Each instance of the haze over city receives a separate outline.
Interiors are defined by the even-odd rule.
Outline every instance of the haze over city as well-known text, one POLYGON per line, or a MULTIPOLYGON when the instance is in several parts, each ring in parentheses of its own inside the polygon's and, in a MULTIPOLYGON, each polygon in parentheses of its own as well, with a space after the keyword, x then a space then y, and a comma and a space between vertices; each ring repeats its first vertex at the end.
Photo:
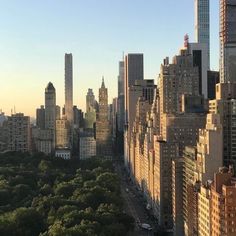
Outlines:
MULTIPOLYGON (((99 1, 95 0, 84 1, 80 0, 65 1, 21 1, 14 0, 10 1, 1 1, 0 6, 0 27, 1 31, 0 58, 1 69, 0 74, 1 80, 0 107, 6 114, 10 114, 12 109, 16 108, 16 112, 23 112, 27 115, 35 117, 35 109, 44 103, 44 90, 49 81, 53 82, 56 89, 57 99, 57 105, 64 106, 64 53, 73 53, 74 79, 74 104, 85 110, 85 98, 88 88, 93 88, 96 98, 98 94, 98 89, 101 84, 101 77, 105 76, 105 83, 109 90, 109 103, 117 94, 118 61, 122 59, 123 53, 138 52, 144 53, 144 79, 156 79, 158 75, 163 58, 175 55, 183 44, 183 37, 187 32, 190 37, 190 41, 194 41, 194 1, 186 0, 175 1, 171 0, 162 1, 158 0, 142 1, 144 0, 128 1, 124 0, 118 1, 103 0, 99 1)), ((218 1, 210 0, 211 24, 211 69, 218 69, 219 31, 218 1)))

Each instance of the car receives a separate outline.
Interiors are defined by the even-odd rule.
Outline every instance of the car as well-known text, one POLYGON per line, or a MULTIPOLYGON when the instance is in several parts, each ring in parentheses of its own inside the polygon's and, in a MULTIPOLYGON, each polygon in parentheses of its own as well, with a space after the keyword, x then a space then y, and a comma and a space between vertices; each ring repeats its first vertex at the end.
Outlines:
POLYGON ((141 225, 141 229, 142 228, 146 230, 151 231, 152 229, 152 228, 149 224, 145 223, 142 223, 141 225))

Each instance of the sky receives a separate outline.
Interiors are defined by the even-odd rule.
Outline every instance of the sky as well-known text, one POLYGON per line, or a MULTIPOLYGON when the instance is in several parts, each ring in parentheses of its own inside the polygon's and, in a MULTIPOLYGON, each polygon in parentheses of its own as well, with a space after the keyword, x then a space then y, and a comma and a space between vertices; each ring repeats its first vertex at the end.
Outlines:
MULTIPOLYGON (((88 88, 92 88, 97 99, 98 95, 98 89, 101 85, 103 75, 109 95, 109 103, 117 94, 118 63, 122 58, 123 53, 144 53, 144 73, 145 79, 156 79, 163 59, 167 56, 171 58, 178 53, 183 44, 184 35, 188 32, 191 42, 194 42, 194 0, 85 0, 42 0, 38 1, 26 0, 0 0, 0 109, 10 116, 11 110, 15 108, 16 112, 21 112, 34 117, 36 108, 44 103, 44 90, 50 80, 56 88, 57 104, 63 107, 64 101, 64 53, 73 53, 74 93, 74 104, 85 110, 85 98, 88 88)), ((219 53, 219 9, 218 0, 210 0, 211 6, 210 12, 211 26, 211 69, 218 69, 219 53)))

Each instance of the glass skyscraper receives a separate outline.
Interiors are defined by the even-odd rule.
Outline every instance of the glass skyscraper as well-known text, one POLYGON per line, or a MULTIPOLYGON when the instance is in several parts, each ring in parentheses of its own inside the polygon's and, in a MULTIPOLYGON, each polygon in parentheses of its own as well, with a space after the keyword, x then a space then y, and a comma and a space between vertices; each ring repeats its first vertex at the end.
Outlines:
POLYGON ((210 68, 210 17, 209 0, 195 0, 195 38, 196 42, 200 43, 204 43, 207 44, 208 52, 208 68, 210 68))

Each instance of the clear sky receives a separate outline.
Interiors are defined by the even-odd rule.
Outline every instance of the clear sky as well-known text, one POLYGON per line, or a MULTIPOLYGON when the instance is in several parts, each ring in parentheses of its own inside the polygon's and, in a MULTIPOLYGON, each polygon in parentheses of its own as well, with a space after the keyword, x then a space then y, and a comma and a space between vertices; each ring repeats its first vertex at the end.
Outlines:
MULTIPOLYGON (((0 80, 1 84, 0 97, 0 107, 5 113, 10 114, 11 108, 16 107, 16 112, 23 112, 27 115, 35 116, 35 109, 44 103, 44 89, 50 80, 56 88, 57 98, 57 104, 61 106, 64 104, 64 53, 73 53, 74 65, 74 104, 83 109, 85 108, 85 98, 88 88, 93 88, 96 98, 98 95, 98 89, 101 84, 103 74, 109 95, 109 102, 117 95, 117 88, 118 61, 122 59, 122 53, 137 52, 144 53, 145 66, 144 71, 146 79, 156 79, 159 72, 160 65, 164 57, 175 55, 183 43, 183 37, 187 32, 190 37, 190 41, 194 41, 194 0, 81 0, 42 0, 38 1, 28 0, 0 0, 0 80)), ((219 26, 218 7, 218 0, 211 0, 211 68, 218 69, 219 41, 218 32, 219 26)))

